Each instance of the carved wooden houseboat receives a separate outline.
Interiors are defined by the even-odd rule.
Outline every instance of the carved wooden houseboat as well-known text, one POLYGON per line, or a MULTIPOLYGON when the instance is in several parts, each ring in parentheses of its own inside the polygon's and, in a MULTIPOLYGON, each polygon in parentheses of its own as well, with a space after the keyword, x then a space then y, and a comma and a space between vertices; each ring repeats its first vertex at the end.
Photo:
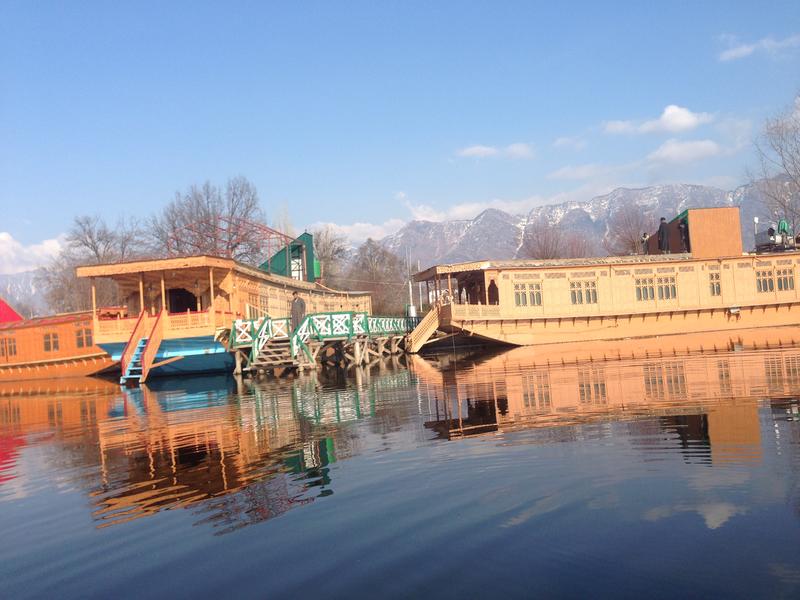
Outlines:
POLYGON ((415 353, 438 334, 469 335, 476 339, 515 345, 530 345, 627 339, 698 332, 800 324, 800 292, 794 283, 800 263, 800 251, 768 254, 743 254, 738 208, 690 209, 680 216, 688 226, 688 236, 680 237, 677 219, 670 224, 668 239, 671 253, 564 260, 507 260, 438 265, 416 274, 413 280, 425 283, 436 303, 412 333, 407 348, 415 353))

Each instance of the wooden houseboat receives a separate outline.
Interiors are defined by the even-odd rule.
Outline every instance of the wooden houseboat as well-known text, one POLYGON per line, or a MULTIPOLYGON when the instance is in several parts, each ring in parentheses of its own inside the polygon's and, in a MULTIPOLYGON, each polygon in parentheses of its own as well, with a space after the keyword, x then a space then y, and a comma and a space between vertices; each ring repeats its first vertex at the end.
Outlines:
POLYGON ((119 361, 124 376, 144 380, 149 376, 233 371, 236 357, 230 350, 228 340, 234 321, 243 319, 256 320, 262 317, 284 318, 289 316, 292 297, 295 292, 304 300, 307 314, 332 311, 371 313, 371 296, 365 292, 342 292, 328 289, 316 282, 313 258, 310 249, 296 253, 293 247, 282 251, 289 253, 281 260, 274 257, 259 268, 246 265, 229 258, 209 256, 195 256, 78 267, 77 275, 91 280, 94 342, 115 361, 119 361), (96 280, 100 278, 108 278, 116 282, 125 311, 113 318, 106 318, 96 303, 96 280))
POLYGON ((424 282, 436 303, 408 338, 407 350, 417 352, 437 334, 461 334, 488 341, 514 345, 529 345, 610 340, 800 324, 800 292, 794 283, 800 263, 800 251, 748 255, 742 251, 739 208, 690 209, 669 225, 669 253, 562 260, 492 260, 434 266, 413 276, 416 282, 424 282), (688 226, 688 235, 680 236, 678 225, 688 226))
POLYGON ((111 367, 113 362, 106 352, 98 346, 94 337, 92 312, 64 314, 32 319, 15 319, 0 323, 0 382, 35 380, 94 375, 111 367))

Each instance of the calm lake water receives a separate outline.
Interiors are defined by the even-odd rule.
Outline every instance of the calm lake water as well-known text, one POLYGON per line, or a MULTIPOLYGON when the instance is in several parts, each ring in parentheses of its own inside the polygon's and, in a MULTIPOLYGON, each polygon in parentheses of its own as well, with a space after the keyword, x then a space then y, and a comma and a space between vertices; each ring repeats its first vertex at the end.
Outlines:
POLYGON ((525 348, 497 355, 397 359, 344 375, 327 371, 278 381, 240 382, 226 377, 154 381, 149 389, 123 390, 111 383, 91 379, 0 387, 0 594, 6 598, 247 597, 679 597, 798 598, 800 589, 800 350, 722 351, 580 363, 545 361, 525 348))

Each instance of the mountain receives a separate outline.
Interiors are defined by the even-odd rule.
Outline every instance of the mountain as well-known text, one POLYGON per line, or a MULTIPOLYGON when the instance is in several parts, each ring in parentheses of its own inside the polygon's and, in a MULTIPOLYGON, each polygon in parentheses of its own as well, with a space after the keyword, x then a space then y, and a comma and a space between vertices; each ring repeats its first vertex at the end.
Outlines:
POLYGON ((8 303, 26 317, 48 314, 48 308, 42 292, 36 281, 36 271, 32 270, 20 273, 0 275, 0 297, 4 298, 8 303))
POLYGON ((412 265, 419 261, 421 269, 434 264, 489 259, 520 258, 525 239, 532 235, 535 224, 543 222, 586 239, 593 255, 606 255, 603 242, 608 234, 609 220, 619 211, 634 206, 657 223, 659 216, 671 218, 688 208, 740 206, 743 238, 745 247, 751 242, 753 217, 766 214, 757 189, 752 185, 742 186, 732 191, 702 185, 672 184, 635 189, 617 188, 608 194, 595 197, 587 201, 573 201, 537 207, 525 215, 512 215, 496 209, 486 210, 473 219, 436 222, 424 221, 411 221, 395 233, 384 238, 381 242, 387 249, 404 258, 409 255, 412 265))

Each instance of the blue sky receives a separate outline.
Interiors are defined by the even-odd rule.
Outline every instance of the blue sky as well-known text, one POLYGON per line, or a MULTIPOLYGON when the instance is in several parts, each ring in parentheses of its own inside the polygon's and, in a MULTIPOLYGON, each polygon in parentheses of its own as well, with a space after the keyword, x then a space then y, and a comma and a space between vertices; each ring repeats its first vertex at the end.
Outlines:
POLYGON ((0 1, 0 273, 27 268, 52 254, 75 214, 99 214, 112 222, 121 215, 147 216, 189 184, 244 175, 256 184, 268 216, 286 206, 298 230, 320 223, 337 223, 355 239, 386 234, 412 218, 470 217, 489 205, 524 213, 534 205, 568 199, 583 200, 616 187, 671 182, 705 183, 730 188, 744 182, 753 160, 750 142, 764 119, 789 106, 800 87, 800 6, 799 2, 749 3, 601 3, 467 2, 37 3, 0 1))

